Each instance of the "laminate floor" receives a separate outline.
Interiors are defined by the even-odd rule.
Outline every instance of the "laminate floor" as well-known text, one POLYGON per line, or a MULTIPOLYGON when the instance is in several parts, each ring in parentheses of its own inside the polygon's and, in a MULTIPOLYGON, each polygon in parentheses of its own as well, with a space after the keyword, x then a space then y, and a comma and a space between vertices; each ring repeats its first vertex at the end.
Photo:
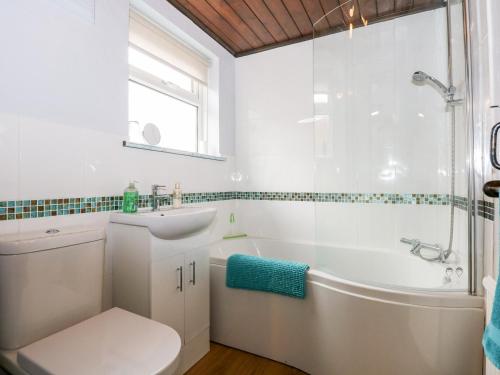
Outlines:
POLYGON ((186 373, 186 375, 304 375, 305 373, 297 369, 275 361, 219 344, 212 342, 210 346, 210 352, 186 373))

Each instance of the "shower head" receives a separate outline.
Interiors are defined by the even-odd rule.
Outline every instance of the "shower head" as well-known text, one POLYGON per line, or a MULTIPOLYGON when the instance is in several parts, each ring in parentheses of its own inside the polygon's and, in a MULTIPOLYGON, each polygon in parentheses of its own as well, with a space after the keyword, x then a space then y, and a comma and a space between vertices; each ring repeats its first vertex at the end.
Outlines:
POLYGON ((439 88, 443 93, 443 94, 448 96, 454 94, 454 88, 453 86, 449 88, 447 87, 441 82, 437 79, 429 75, 422 71, 417 71, 413 73, 412 78, 415 83, 422 84, 426 82, 424 81, 429 81, 431 82, 439 88))
POLYGON ((414 72, 412 77, 415 82, 422 82, 426 80, 429 76, 425 73, 421 71, 414 72))

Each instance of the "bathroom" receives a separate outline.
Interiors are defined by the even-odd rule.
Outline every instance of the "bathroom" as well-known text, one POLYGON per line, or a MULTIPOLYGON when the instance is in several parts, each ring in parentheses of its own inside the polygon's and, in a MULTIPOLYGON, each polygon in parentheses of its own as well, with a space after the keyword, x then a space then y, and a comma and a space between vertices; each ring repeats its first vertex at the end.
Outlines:
POLYGON ((0 15, 1 40, 0 77, 0 374, 203 374, 452 375, 500 374, 500 298, 495 298, 499 256, 498 203, 500 176, 496 138, 500 125, 500 25, 500 4, 492 0, 5 0, 0 15))

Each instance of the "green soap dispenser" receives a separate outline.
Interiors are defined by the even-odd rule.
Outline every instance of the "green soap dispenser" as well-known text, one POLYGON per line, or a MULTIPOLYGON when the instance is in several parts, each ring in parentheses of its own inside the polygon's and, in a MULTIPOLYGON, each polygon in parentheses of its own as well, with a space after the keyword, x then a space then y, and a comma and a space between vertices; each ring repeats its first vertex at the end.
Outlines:
POLYGON ((136 189, 135 184, 138 181, 133 181, 129 183, 129 186, 125 189, 123 199, 123 212, 126 213, 135 213, 137 212, 139 196, 138 190, 136 189))

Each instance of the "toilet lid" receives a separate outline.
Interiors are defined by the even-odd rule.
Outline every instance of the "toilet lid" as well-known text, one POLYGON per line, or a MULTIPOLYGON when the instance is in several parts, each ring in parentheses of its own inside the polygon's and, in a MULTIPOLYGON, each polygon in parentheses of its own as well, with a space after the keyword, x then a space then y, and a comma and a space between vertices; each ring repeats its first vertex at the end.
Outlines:
POLYGON ((114 308, 92 318, 40 340, 19 350, 17 357, 19 365, 30 374, 120 374, 156 374, 168 368, 176 359, 180 352, 181 346, 181 340, 176 331, 165 325, 118 308, 114 308))

